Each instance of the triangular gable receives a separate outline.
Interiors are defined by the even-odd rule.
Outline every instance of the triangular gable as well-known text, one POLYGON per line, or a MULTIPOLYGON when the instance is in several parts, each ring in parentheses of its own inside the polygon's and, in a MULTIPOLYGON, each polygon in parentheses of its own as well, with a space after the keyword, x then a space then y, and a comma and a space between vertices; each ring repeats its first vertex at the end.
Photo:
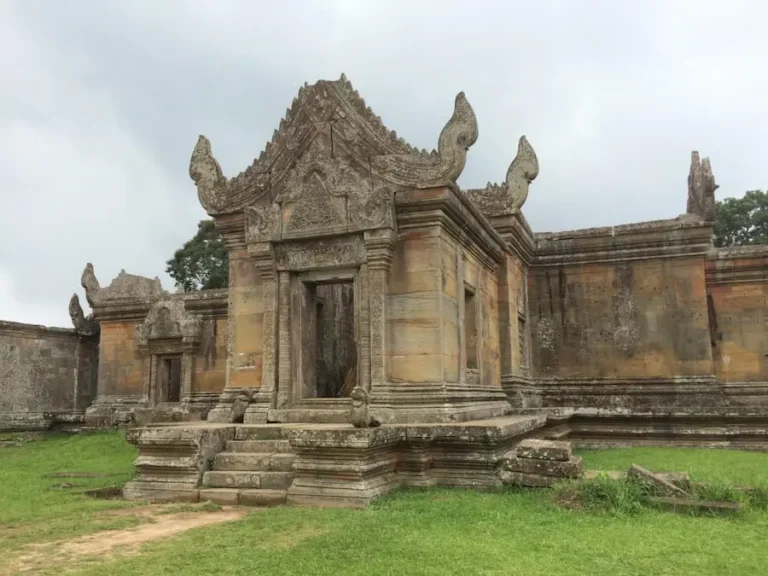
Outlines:
POLYGON ((196 183, 201 204, 211 216, 241 211, 265 198, 275 201, 276 191, 298 163, 308 160, 324 160, 344 156, 352 163, 366 166, 367 170, 384 180, 400 187, 424 188, 454 184, 463 169, 468 148, 476 141, 478 133, 475 115, 463 93, 457 94, 453 115, 440 134, 437 150, 430 152, 416 149, 385 127, 343 74, 339 80, 331 81, 322 80, 302 87, 262 153, 245 171, 230 179, 226 178, 212 153, 210 143, 204 136, 200 136, 190 163, 190 176, 196 183))

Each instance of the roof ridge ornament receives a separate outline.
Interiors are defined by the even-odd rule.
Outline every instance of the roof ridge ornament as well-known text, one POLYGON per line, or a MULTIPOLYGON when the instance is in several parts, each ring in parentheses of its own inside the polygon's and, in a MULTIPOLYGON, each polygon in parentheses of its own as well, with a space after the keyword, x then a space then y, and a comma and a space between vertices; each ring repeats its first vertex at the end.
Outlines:
POLYGON ((535 151, 524 135, 519 138, 517 154, 510 164, 503 184, 489 183, 483 189, 471 189, 466 191, 467 196, 474 202, 485 216, 491 217, 515 214, 519 212, 527 199, 530 183, 535 180, 539 172, 539 164, 535 151))
POLYGON ((702 161, 698 151, 691 151, 691 164, 688 179, 688 190, 687 213, 700 217, 704 222, 711 222, 715 220, 715 191, 720 187, 716 183, 711 167, 710 160, 706 156, 702 161))

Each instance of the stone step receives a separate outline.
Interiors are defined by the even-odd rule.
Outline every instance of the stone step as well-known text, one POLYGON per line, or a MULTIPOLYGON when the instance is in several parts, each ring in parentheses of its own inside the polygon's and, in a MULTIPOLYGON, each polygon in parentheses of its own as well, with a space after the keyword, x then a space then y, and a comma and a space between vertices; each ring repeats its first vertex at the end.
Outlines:
POLYGON ((289 440, 231 440, 226 442, 226 452, 243 452, 266 453, 288 453, 291 449, 289 440))
POLYGON ((213 488, 259 488, 261 485, 261 479, 260 472, 244 472, 240 471, 236 472, 224 471, 206 471, 203 476, 203 486, 213 488))
POLYGON ((285 504, 286 500, 286 490, 268 489, 244 489, 240 491, 240 504, 247 506, 254 506, 271 507, 285 504))
POLYGON ((237 427, 235 437, 236 440, 285 440, 284 429, 278 425, 246 425, 237 427))
POLYGON ((286 453, 261 453, 239 452, 221 452, 215 458, 214 471, 266 471, 289 472, 293 470, 293 463, 296 458, 296 454, 286 453))
POLYGON ((216 455, 213 470, 216 471, 256 471, 269 470, 270 453, 233 453, 223 452, 216 455))
POLYGON ((285 504, 286 498, 286 490, 264 489, 209 488, 202 488, 199 492, 199 501, 210 501, 220 505, 238 505, 248 506, 271 507, 285 504))
POLYGON ((206 471, 203 476, 203 486, 207 488, 243 488, 256 489, 260 488, 265 489, 287 489, 293 481, 294 474, 291 472, 269 471, 206 471))

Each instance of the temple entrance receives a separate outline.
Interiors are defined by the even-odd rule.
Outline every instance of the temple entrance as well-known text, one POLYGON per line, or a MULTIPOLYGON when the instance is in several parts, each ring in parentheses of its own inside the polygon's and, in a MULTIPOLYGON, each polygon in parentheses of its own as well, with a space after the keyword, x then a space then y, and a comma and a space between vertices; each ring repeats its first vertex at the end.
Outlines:
POLYGON ((352 278, 308 280, 300 280, 300 325, 297 331, 301 338, 300 353, 298 360, 298 401, 327 400, 347 399, 358 382, 355 286, 352 278))
POLYGON ((182 357, 179 355, 164 356, 159 359, 159 379, 159 396, 158 400, 161 402, 179 402, 181 394, 181 363, 182 357))

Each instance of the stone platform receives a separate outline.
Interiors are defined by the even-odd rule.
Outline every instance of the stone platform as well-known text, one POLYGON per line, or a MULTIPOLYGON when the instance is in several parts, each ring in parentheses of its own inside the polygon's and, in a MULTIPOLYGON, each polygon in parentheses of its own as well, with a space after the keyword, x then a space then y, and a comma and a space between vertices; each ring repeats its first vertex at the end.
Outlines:
POLYGON ((286 503, 290 505, 362 508, 378 496, 400 486, 448 486, 481 489, 500 487, 502 483, 498 469, 499 461, 522 440, 540 433, 548 421, 544 413, 447 424, 403 424, 361 429, 345 424, 266 424, 260 425, 197 423, 152 425, 133 430, 130 436, 140 450, 135 464, 140 476, 124 488, 125 498, 158 501, 189 501, 210 500, 226 504, 271 505, 286 503))

